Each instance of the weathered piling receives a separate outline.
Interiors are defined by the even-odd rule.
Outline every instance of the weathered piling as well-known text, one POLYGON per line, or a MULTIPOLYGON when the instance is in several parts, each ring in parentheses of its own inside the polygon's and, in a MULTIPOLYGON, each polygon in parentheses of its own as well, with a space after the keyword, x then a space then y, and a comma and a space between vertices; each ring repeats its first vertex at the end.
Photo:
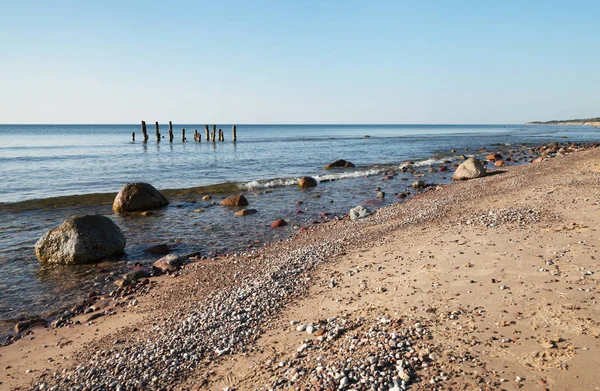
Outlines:
POLYGON ((216 125, 213 125, 213 127, 211 135, 211 142, 215 143, 214 142, 217 140, 215 139, 216 133, 216 125))
POLYGON ((210 140, 209 129, 208 125, 204 125, 205 133, 205 139, 208 143, 210 140))
POLYGON ((182 129, 182 142, 186 142, 185 131, 185 129, 182 129))
POLYGON ((143 137, 144 142, 146 142, 148 141, 148 137, 146 125, 145 121, 141 121, 141 126, 143 137))
POLYGON ((132 141, 135 142, 135 132, 132 132, 132 141))
POLYGON ((236 126, 237 125, 233 125, 232 128, 232 141, 235 142, 237 141, 236 126))
POLYGON ((156 130, 156 134, 157 142, 160 142, 161 136, 159 127, 159 123, 157 122, 155 122, 156 130))
POLYGON ((194 135, 193 137, 195 142, 200 142, 200 135, 197 130, 196 128, 194 131, 194 135))
POLYGON ((218 132, 218 141, 222 142, 223 140, 224 142, 224 135, 222 129, 219 129, 218 132))

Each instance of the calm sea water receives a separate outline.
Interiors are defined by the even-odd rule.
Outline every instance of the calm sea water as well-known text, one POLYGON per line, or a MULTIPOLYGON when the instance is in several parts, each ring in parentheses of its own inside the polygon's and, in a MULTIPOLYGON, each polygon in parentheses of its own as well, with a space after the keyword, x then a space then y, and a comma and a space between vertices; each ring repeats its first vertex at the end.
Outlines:
MULTIPOLYGON (((600 141, 600 131, 590 127, 503 125, 237 125, 238 142, 231 143, 231 125, 220 125, 227 137, 224 143, 193 142, 193 130, 198 129, 204 139, 203 125, 175 125, 175 140, 171 145, 166 138, 156 143, 153 124, 148 124, 149 143, 143 144, 139 125, 0 125, 0 271, 0 319, 10 323, 18 318, 61 308, 93 289, 104 289, 135 260, 147 264, 156 259, 142 251, 153 243, 170 243, 178 253, 197 251, 207 254, 240 250, 257 241, 266 242, 288 236, 294 232, 294 226, 306 226, 322 220, 321 213, 341 214, 357 204, 376 198, 375 186, 389 194, 381 205, 397 202, 393 194, 409 189, 413 179, 410 173, 402 174, 390 181, 382 181, 382 173, 412 159, 424 171, 445 161, 455 161, 458 154, 472 155, 482 146, 495 151, 554 141, 600 141), (120 262, 79 267, 41 266, 35 258, 34 243, 45 232, 75 213, 97 213, 109 216, 124 230, 128 241, 127 254, 120 262), (161 189, 190 189, 170 192, 171 205, 146 219, 111 215, 110 201, 125 182, 146 181, 161 189), (259 214, 243 218, 234 216, 232 211, 201 200, 203 194, 212 194, 215 201, 242 190, 259 214), (322 166, 336 159, 346 159, 356 164, 355 170, 323 171, 322 166), (313 175, 322 181, 316 189, 300 190, 296 185, 296 177, 313 175), (274 230, 268 224, 279 217, 292 222, 287 228, 274 230), (185 129, 189 142, 181 143, 181 128, 185 129), (131 133, 135 131, 137 142, 131 142, 131 133), (205 213, 193 212, 204 207, 205 213), (297 201, 305 202, 301 207, 296 206, 297 201)), ((426 180, 432 183, 449 182, 448 173, 427 173, 426 180)), ((160 131, 166 136, 168 130, 164 125, 160 131)))

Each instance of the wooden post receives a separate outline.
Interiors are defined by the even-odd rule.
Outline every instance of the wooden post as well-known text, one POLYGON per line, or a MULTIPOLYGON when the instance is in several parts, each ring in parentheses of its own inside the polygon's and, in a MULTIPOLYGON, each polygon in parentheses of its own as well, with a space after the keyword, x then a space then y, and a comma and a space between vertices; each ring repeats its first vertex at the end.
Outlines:
POLYGON ((199 134, 196 128, 194 131, 194 135, 193 137, 195 142, 199 142, 198 138, 199 134))
POLYGON ((216 125, 213 125, 213 129, 211 135, 211 142, 215 143, 213 142, 217 141, 215 140, 216 132, 216 125))
POLYGON ((208 125, 204 125, 205 131, 205 139, 208 143, 209 140, 210 142, 209 129, 208 125))
POLYGON ((135 132, 132 132, 132 141, 135 142, 135 132))
POLYGON ((171 126, 170 125, 169 132, 169 142, 172 143, 174 138, 174 134, 171 126))
POLYGON ((236 129, 236 125, 233 125, 232 128, 232 141, 235 142, 237 141, 236 129))
POLYGON ((146 125, 145 121, 142 121, 141 125, 143 137, 144 142, 146 142, 148 141, 148 137, 146 125))
POLYGON ((223 133, 222 129, 219 129, 218 132, 218 141, 224 141, 223 134, 223 133))
POLYGON ((157 142, 161 142, 160 141, 161 136, 159 128, 159 124, 160 123, 156 122, 155 121, 156 131, 157 142))
POLYGON ((169 121, 169 132, 172 132, 173 130, 172 123, 173 122, 169 121))
POLYGON ((182 142, 186 142, 185 131, 185 129, 182 129, 182 142))

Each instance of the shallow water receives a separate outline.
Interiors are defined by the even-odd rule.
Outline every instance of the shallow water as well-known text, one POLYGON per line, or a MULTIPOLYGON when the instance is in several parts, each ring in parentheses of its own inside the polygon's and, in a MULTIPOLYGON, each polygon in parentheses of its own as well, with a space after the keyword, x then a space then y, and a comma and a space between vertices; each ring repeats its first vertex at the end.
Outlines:
POLYGON ((204 255, 235 251, 288 236, 295 231, 294 226, 309 226, 324 219, 321 214, 342 215, 351 207, 376 198, 376 186, 387 193, 385 200, 375 207, 399 201, 393 194, 408 190, 415 177, 410 173, 401 173, 392 180, 384 181, 382 174, 408 160, 414 160, 429 183, 448 183, 452 172, 427 173, 427 169, 445 160, 456 161, 458 154, 471 155, 484 145, 491 151, 508 149, 554 141, 599 141, 600 135, 594 128, 508 125, 488 126, 464 125, 430 126, 414 125, 314 125, 238 125, 238 143, 230 142, 231 125, 223 125, 227 142, 215 143, 193 143, 193 129, 204 132, 202 125, 178 125, 174 143, 156 143, 153 125, 148 124, 149 143, 131 142, 131 131, 141 140, 139 125, 0 126, 0 215, 0 323, 64 307, 92 290, 104 289, 135 260, 147 264, 158 258, 142 251, 154 243, 169 243, 176 253, 185 254, 198 251, 204 255), (41 266, 34 256, 34 243, 45 232, 72 215, 81 213, 97 213, 109 216, 122 228, 127 238, 126 255, 119 261, 78 267, 41 266), (123 184, 131 181, 146 181, 161 189, 174 189, 165 192, 172 204, 148 217, 112 216, 110 205, 115 194, 123 184), (216 202, 228 195, 242 191, 247 195, 251 207, 259 210, 258 214, 246 217, 233 216, 234 210, 202 201, 202 195, 211 194, 216 202), (324 171, 323 165, 340 158, 352 161, 358 167, 351 169, 324 171), (301 190, 296 186, 297 176, 312 175, 321 181, 317 188, 301 190), (270 229, 269 224, 277 218, 285 218, 291 225, 281 229, 270 229), (181 127, 186 129, 189 142, 183 144, 180 139, 181 127))

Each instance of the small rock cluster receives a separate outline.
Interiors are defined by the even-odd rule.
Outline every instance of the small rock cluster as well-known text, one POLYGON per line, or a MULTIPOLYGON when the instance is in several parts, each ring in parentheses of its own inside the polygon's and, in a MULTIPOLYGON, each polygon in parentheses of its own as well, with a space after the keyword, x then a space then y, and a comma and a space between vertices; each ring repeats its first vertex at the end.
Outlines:
POLYGON ((535 223, 540 221, 540 213, 537 211, 532 209, 514 208, 504 208, 506 209, 492 210, 486 213, 471 216, 461 222, 466 225, 478 225, 489 228, 496 227, 508 223, 516 223, 520 225, 525 225, 535 223))

